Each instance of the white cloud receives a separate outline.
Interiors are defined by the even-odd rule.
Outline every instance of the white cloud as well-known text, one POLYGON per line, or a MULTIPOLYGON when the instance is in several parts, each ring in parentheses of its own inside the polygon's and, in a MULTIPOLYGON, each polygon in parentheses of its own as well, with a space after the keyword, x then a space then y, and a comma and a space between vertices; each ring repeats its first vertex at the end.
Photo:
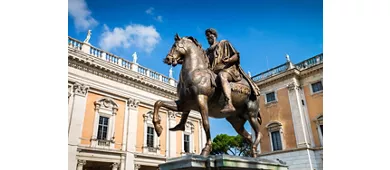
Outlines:
POLYGON ((160 16, 157 16, 156 19, 158 22, 163 22, 161 14, 160 16))
POLYGON ((151 7, 144 12, 148 13, 146 14, 153 15, 153 11, 154 9, 155 8, 151 7))
POLYGON ((86 3, 85 0, 68 0, 68 13, 73 17, 75 26, 77 30, 82 31, 86 31, 87 29, 91 29, 97 25, 98 25, 98 22, 91 16, 91 12, 88 8, 86 3))
POLYGON ((161 39, 160 35, 153 26, 146 26, 138 24, 131 24, 124 28, 116 27, 112 30, 109 29, 107 25, 104 25, 104 31, 100 39, 99 44, 101 48, 108 51, 112 49, 119 48, 127 48, 134 47, 139 49, 148 53, 152 52, 161 39))

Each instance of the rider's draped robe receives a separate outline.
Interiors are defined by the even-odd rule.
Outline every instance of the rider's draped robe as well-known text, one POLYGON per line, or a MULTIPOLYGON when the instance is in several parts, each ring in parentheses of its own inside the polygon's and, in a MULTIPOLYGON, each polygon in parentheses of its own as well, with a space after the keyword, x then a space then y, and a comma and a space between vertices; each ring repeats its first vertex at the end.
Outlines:
POLYGON ((248 81, 256 96, 260 95, 258 87, 254 83, 249 76, 247 76, 243 70, 240 65, 240 56, 238 51, 234 48, 230 42, 226 40, 223 40, 213 47, 209 47, 206 51, 206 55, 208 56, 210 63, 210 67, 212 71, 217 74, 222 71, 227 73, 230 74, 233 79, 234 82, 240 81, 243 77, 248 81), (223 59, 226 57, 230 57, 234 55, 235 54, 237 54, 238 58, 237 62, 232 64, 230 63, 223 63, 223 59))

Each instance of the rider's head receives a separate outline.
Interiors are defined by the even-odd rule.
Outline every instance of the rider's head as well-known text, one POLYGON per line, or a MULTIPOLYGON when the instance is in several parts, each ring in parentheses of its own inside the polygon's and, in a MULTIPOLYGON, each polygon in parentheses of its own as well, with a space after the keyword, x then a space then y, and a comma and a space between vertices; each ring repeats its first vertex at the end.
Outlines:
POLYGON ((213 43, 216 42, 217 35, 217 31, 215 29, 211 28, 210 28, 205 31, 206 37, 208 41, 209 45, 215 44, 213 43))

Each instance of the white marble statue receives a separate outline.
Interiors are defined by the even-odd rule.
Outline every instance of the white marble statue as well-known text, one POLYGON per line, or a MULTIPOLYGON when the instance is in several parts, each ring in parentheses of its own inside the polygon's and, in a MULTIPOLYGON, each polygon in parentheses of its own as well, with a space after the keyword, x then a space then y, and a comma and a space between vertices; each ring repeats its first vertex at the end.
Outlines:
POLYGON ((92 34, 90 29, 89 31, 88 29, 88 33, 86 39, 84 40, 84 44, 85 43, 89 44, 89 40, 90 40, 92 34))
POLYGON ((288 62, 290 62, 290 58, 288 54, 286 54, 287 63, 288 62))
POLYGON ((169 78, 173 78, 173 73, 172 66, 169 71, 169 78))
POLYGON ((135 51, 132 55, 133 59, 133 63, 137 63, 137 53, 135 51))
POLYGON ((248 71, 249 78, 250 77, 252 77, 250 71, 248 71))

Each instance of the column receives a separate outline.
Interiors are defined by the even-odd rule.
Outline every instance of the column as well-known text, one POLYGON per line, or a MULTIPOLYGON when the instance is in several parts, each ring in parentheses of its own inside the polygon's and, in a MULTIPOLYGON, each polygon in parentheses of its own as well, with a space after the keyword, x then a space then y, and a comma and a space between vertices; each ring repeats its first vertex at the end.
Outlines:
POLYGON ((307 129, 307 125, 303 109, 301 103, 301 98, 299 94, 300 87, 299 86, 297 82, 298 82, 296 78, 293 78, 293 82, 288 85, 289 92, 288 93, 293 122, 294 130, 298 149, 299 148, 306 147, 310 147, 310 141, 307 129))
MULTIPOLYGON (((175 157, 177 156, 176 151, 176 132, 174 131, 169 131, 169 129, 166 130, 170 132, 168 132, 170 137, 170 142, 167 144, 169 152, 169 157, 175 157)), ((169 124, 169 128, 171 128, 175 127, 177 123, 176 120, 176 113, 172 111, 168 111, 168 115, 169 119, 168 124, 169 124)))
POLYGON ((198 122, 198 128, 199 126, 198 133, 198 141, 199 139, 198 143, 199 141, 198 147, 199 149, 197 151, 200 155, 202 148, 203 143, 202 145, 202 133, 203 129, 202 126, 202 122, 200 119, 198 122))
POLYGON ((112 170, 118 170, 119 165, 120 164, 116 162, 111 165, 112 166, 112 170))
POLYGON ((87 98, 86 98, 88 91, 89 87, 76 82, 73 86, 73 101, 71 110, 70 121, 68 131, 68 168, 69 170, 73 170, 76 168, 77 164, 76 153, 77 155, 77 146, 79 145, 82 132, 86 103, 87 98))
MULTIPOLYGON (((77 165, 77 170, 83 170, 83 166, 86 164, 86 160, 78 160, 77 165)), ((70 168, 69 167, 69 169, 70 169, 70 168)))
POLYGON ((201 137, 202 135, 201 139, 202 137, 201 150, 200 151, 202 151, 202 150, 205 146, 207 141, 207 139, 204 128, 203 127, 203 121, 201 121, 201 137))
POLYGON ((129 98, 127 102, 127 113, 128 111, 127 123, 126 150, 126 170, 133 170, 134 168, 134 154, 133 154, 136 150, 137 130, 138 110, 139 100, 133 98, 129 98))

